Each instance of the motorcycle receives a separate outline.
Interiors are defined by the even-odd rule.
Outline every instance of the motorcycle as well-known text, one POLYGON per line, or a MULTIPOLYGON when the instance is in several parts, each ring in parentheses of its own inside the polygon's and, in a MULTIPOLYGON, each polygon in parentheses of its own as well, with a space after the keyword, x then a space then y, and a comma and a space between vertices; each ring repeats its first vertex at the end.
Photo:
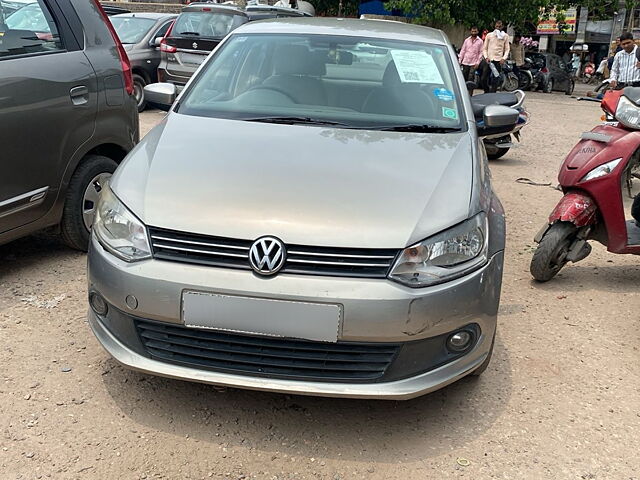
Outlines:
POLYGON ((501 76, 503 77, 501 85, 501 90, 508 92, 512 92, 518 89, 519 85, 519 78, 514 71, 515 62, 511 61, 508 61, 503 64, 501 76))
POLYGON ((531 59, 527 57, 524 65, 518 68, 518 82, 519 80, 518 88, 525 91, 535 89, 536 83, 534 80, 535 76, 533 72, 535 68, 531 59))
POLYGON ((636 180, 640 180, 640 88, 627 87, 622 90, 610 90, 605 93, 601 106, 605 113, 605 122, 582 134, 581 139, 564 160, 558 178, 564 195, 550 215, 548 221, 538 233, 534 239, 538 246, 531 261, 530 272, 535 279, 541 282, 549 281, 569 262, 577 262, 587 257, 591 251, 591 246, 588 242, 592 240, 602 243, 612 253, 640 255, 640 185, 636 180))
MULTIPOLYGON (((498 93, 491 93, 476 95, 471 97, 471 102, 478 126, 482 126, 483 120, 482 113, 487 105, 504 105, 518 110, 519 114, 518 121, 514 129, 507 133, 502 133, 483 137, 483 141, 488 158, 492 160, 499 159, 507 153, 510 148, 514 147, 513 138, 520 142, 520 133, 522 129, 529 121, 529 116, 524 106, 525 93, 520 90, 507 93, 502 92, 498 93)), ((468 87, 474 82, 467 82, 468 87)))

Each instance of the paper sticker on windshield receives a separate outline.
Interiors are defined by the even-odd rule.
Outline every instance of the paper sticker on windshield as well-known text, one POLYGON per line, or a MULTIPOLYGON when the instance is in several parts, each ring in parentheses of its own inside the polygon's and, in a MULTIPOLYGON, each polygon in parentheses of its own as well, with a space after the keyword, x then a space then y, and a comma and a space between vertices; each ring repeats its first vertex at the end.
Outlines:
POLYGON ((433 92, 436 97, 442 101, 447 102, 453 101, 455 97, 454 96, 453 92, 443 88, 436 88, 433 92))
POLYGON ((445 118, 457 120, 458 118, 457 110, 451 108, 443 107, 442 108, 442 116, 445 118))
POLYGON ((431 55, 421 50, 391 50, 391 54, 402 83, 427 83, 442 84, 443 82, 437 66, 431 55))

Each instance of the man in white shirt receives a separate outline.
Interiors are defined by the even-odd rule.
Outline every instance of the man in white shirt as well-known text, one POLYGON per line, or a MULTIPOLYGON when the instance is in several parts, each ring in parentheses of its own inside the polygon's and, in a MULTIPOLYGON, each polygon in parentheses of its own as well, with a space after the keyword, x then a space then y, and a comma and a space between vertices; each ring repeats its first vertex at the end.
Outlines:
POLYGON ((622 50, 615 55, 610 74, 610 84, 611 88, 616 88, 625 85, 631 86, 637 83, 640 85, 640 68, 638 68, 638 60, 636 57, 637 47, 633 39, 633 35, 628 32, 624 32, 620 37, 620 43, 622 50))

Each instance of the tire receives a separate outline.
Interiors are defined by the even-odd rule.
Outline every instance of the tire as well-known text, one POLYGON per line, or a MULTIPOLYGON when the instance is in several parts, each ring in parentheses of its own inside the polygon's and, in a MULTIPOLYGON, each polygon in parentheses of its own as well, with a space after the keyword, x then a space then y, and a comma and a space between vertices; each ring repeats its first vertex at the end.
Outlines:
POLYGON ((494 349, 495 339, 495 331, 494 334, 490 348, 490 349, 486 358, 482 364, 475 370, 469 375, 476 377, 477 377, 481 375, 486 371, 490 363, 494 349))
POLYGON ((66 195, 62 218, 60 226, 62 239, 65 244, 74 249, 84 251, 88 249, 90 229, 87 225, 87 218, 92 214, 97 198, 96 192, 100 192, 105 179, 109 178, 117 167, 117 163, 108 157, 97 155, 88 155, 77 168, 72 177, 66 195), (101 185, 94 185, 99 181, 101 185))
POLYGON ((532 258, 530 266, 530 271, 535 280, 542 282, 550 281, 562 268, 567 263, 566 256, 571 245, 578 230, 572 223, 566 222, 557 222, 550 227, 541 240, 532 258))
POLYGON ((527 74, 521 73, 518 75, 519 88, 525 91, 529 90, 532 86, 532 82, 530 78, 527 74))
POLYGON ((519 80, 517 76, 513 73, 510 73, 506 75, 506 76, 503 83, 503 90, 510 92, 514 91, 518 88, 519 84, 519 80))
POLYGON ((138 108, 138 112, 141 112, 145 110, 147 104, 144 93, 144 88, 147 84, 144 78, 137 74, 133 74, 134 90, 134 95, 136 99, 138 108))
POLYGON ((509 148, 497 148, 496 146, 495 150, 487 151, 487 156, 489 160, 495 160, 499 159, 505 155, 511 149, 509 148))
POLYGON ((554 84, 553 79, 550 78, 544 86, 543 88, 543 92, 546 93, 552 93, 554 84))
POLYGON ((575 84, 573 80, 570 80, 567 88, 565 91, 565 95, 569 95, 568 96, 572 95, 575 88, 575 84))

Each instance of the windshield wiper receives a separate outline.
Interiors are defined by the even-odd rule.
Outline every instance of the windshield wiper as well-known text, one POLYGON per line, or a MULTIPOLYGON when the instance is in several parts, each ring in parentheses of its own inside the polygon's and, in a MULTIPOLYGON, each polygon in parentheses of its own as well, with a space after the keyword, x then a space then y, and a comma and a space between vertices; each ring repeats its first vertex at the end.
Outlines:
POLYGON ((274 116, 270 117, 266 116, 264 117, 246 118, 242 118, 244 121, 283 124, 295 124, 318 125, 329 125, 350 128, 355 128, 351 125, 334 121, 320 119, 316 119, 308 117, 286 116, 274 116))
POLYGON ((462 130, 461 128, 457 127, 449 127, 437 126, 426 124, 408 124, 404 125, 395 125, 389 126, 375 127, 372 129, 383 131, 411 132, 432 133, 445 133, 458 132, 462 130))
POLYGON ((199 32, 185 31, 183 32, 181 32, 177 35, 187 35, 198 36, 200 35, 199 32))

